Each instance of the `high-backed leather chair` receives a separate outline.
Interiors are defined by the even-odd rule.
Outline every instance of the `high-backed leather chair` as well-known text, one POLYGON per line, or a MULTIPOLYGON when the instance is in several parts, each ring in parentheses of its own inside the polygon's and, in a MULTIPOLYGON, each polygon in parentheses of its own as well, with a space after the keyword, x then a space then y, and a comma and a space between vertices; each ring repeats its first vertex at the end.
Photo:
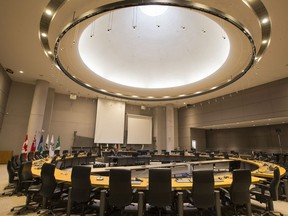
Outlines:
POLYGON ((8 195, 10 196, 14 194, 15 192, 16 194, 16 186, 19 179, 18 178, 18 174, 14 169, 12 165, 12 161, 10 160, 8 160, 7 164, 8 180, 8 185, 3 189, 6 190, 11 189, 7 192, 3 192, 2 195, 8 195))
POLYGON ((194 170, 192 173, 192 190, 187 190, 187 192, 188 200, 190 204, 191 205, 184 209, 184 211, 185 211, 191 210, 191 206, 198 209, 200 215, 204 214, 208 209, 214 209, 214 215, 221 216, 220 199, 219 192, 214 190, 214 173, 212 169, 209 170, 194 170))
POLYGON ((136 202, 132 204, 134 195, 135 195, 136 191, 132 189, 131 180, 131 170, 125 169, 110 169, 109 176, 109 180, 108 201, 109 209, 108 214, 112 214, 116 211, 120 211, 122 216, 125 212, 138 212, 143 211, 143 207, 144 203, 142 202, 140 203, 138 198, 138 204, 136 204, 136 202))
MULTIPOLYGON (((270 184, 255 184, 255 187, 250 190, 252 197, 261 203, 265 203, 266 205, 266 209, 265 214, 273 213, 274 212, 274 208, 273 201, 277 201, 278 199, 278 189, 280 182, 280 172, 278 167, 275 167, 274 171, 273 172, 273 178, 270 184)), ((282 215, 281 213, 278 214, 282 215)))
MULTIPOLYGON (((149 204, 150 207, 156 207, 160 215, 163 210, 167 210, 167 206, 172 207, 173 201, 173 197, 171 179, 171 169, 167 168, 156 168, 154 169, 149 169, 149 187, 147 200, 149 204)), ((173 209, 171 208, 171 210, 175 210, 173 209)))
POLYGON ((19 155, 13 155, 11 158, 12 165, 14 170, 17 171, 18 171, 18 170, 20 166, 20 164, 19 155), (19 165, 18 163, 19 161, 19 165))
POLYGON ((23 163, 27 161, 27 153, 21 153, 20 156, 20 163, 23 163))
MULTIPOLYGON (((90 208, 93 204, 93 200, 96 196, 96 191, 93 191, 92 188, 90 177, 91 171, 91 167, 83 166, 73 166, 72 171, 71 177, 71 181, 72 187, 69 188, 69 193, 68 197, 67 210, 66 214, 69 216, 71 214, 71 210, 74 205, 72 204, 81 205, 81 215, 85 215, 86 212, 92 208, 90 208)), ((101 210, 101 200, 98 204, 100 204, 96 207, 101 210)))
POLYGON ((123 169, 111 169, 109 175, 109 196, 108 201, 110 206, 112 207, 119 208, 123 208, 131 204, 133 197, 133 192, 131 184, 131 170, 123 169))
POLYGON ((27 158, 28 161, 32 161, 34 158, 34 154, 36 153, 32 152, 29 152, 27 158))
POLYGON ((55 165, 50 163, 46 163, 42 165, 41 174, 41 186, 39 194, 41 195, 43 199, 42 206, 45 210, 46 208, 48 209, 40 214, 54 214, 53 210, 56 205, 60 200, 60 197, 63 191, 63 184, 58 184, 56 181, 54 173, 55 171, 55 165), (48 201, 49 201, 49 205, 47 206, 48 201))
POLYGON ((251 184, 251 172, 250 170, 240 169, 235 169, 232 174, 233 176, 233 180, 229 190, 222 189, 222 192, 225 192, 223 199, 230 204, 233 205, 236 215, 238 214, 237 211, 237 206, 241 206, 245 205, 246 207, 246 215, 247 215, 251 216, 252 214, 251 210, 250 193, 249 189, 251 184))
POLYGON ((192 202, 195 207, 202 209, 206 209, 212 207, 214 207, 215 203, 214 190, 214 179, 213 170, 196 170, 192 172, 193 183, 191 193, 192 202))
POLYGON ((38 194, 39 194, 40 188, 40 184, 36 184, 36 182, 33 178, 32 171, 31 172, 32 163, 31 161, 27 161, 22 163, 19 168, 18 173, 17 192, 22 194, 23 192, 26 197, 26 201, 25 205, 14 207, 10 210, 13 211, 17 208, 19 208, 19 209, 16 214, 20 214, 25 211, 30 210, 36 211, 38 207, 38 203, 34 201, 34 197, 38 194))

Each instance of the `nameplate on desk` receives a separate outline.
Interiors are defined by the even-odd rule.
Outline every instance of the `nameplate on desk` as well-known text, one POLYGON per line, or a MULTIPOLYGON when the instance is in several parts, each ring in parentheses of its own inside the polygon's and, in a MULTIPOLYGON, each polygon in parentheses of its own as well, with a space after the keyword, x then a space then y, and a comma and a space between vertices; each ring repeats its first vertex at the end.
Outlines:
POLYGON ((190 179, 185 179, 177 178, 176 181, 178 183, 188 183, 193 181, 190 179))
POLYGON ((224 179, 222 178, 217 178, 216 177, 215 182, 224 182, 224 179))
POLYGON ((131 183, 135 185, 135 184, 138 185, 136 184, 141 184, 142 182, 143 181, 132 180, 131 183))

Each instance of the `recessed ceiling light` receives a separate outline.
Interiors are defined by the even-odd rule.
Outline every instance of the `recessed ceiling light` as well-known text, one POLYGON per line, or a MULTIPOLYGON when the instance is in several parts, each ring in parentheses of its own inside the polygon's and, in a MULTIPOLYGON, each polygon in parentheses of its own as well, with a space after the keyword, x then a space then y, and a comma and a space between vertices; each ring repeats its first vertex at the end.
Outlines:
POLYGON ((47 37, 47 34, 45 33, 41 33, 42 38, 43 37, 47 37))
POLYGON ((21 70, 18 72, 21 74, 25 73, 21 70))
POLYGON ((262 24, 264 24, 268 22, 270 20, 268 18, 264 18, 263 20, 262 18, 262 24))
POLYGON ((52 15, 52 11, 50 9, 46 9, 45 13, 50 16, 52 15))

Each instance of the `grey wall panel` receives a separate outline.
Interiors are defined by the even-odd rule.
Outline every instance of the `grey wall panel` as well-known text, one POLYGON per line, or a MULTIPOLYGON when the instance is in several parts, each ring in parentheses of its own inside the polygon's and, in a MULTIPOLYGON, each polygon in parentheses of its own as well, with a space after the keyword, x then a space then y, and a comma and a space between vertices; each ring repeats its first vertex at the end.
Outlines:
POLYGON ((16 154, 20 154, 27 130, 31 107, 34 91, 35 86, 27 84, 15 82, 12 82, 7 103, 6 112, 3 122, 2 129, 0 132, 0 144, 1 142, 0 149, 3 150, 12 150, 16 154))
MULTIPOLYGON (((190 128, 200 128, 229 123, 235 123, 243 121, 249 121, 273 118, 288 117, 288 78, 280 80, 253 88, 245 90, 231 96, 229 95, 217 99, 212 99, 193 105, 179 109, 178 113, 179 137, 179 143, 181 148, 186 148, 186 142, 191 140, 190 133, 190 128)), ((229 136, 225 136, 216 142, 212 142, 214 135, 211 139, 212 134, 208 133, 207 149, 208 148, 216 147, 214 148, 226 149, 222 147, 230 146, 232 148, 243 149, 241 150, 251 151, 252 147, 269 151, 276 150, 278 149, 275 137, 277 135, 268 135, 272 133, 269 129, 269 133, 265 130, 260 131, 261 136, 253 134, 247 135, 247 131, 243 132, 243 136, 229 134, 229 136)), ((283 138, 287 143, 288 135, 283 135, 283 138)))
POLYGON ((226 129, 206 130, 207 145, 207 149, 215 151, 217 150, 222 151, 229 151, 233 150, 238 151, 242 153, 250 153, 253 151, 279 152, 280 152, 278 134, 276 131, 277 128, 281 129, 280 138, 281 143, 283 152, 288 152, 288 142, 287 144, 288 136, 288 124, 283 124, 281 125, 276 125, 256 127, 246 128, 226 129))
POLYGON ((53 133, 55 141, 59 135, 60 136, 61 142, 61 149, 69 149, 72 147, 74 139, 74 131, 76 131, 79 136, 94 138, 94 133, 96 109, 96 102, 94 99, 90 99, 78 97, 77 100, 71 100, 68 95, 64 95, 56 93, 53 106, 51 123, 49 131, 50 137, 53 133))
POLYGON ((0 131, 1 131, 5 115, 7 103, 9 92, 11 84, 11 80, 2 66, 1 64, 0 67, 0 116, 1 114, 0 121, 0 131))

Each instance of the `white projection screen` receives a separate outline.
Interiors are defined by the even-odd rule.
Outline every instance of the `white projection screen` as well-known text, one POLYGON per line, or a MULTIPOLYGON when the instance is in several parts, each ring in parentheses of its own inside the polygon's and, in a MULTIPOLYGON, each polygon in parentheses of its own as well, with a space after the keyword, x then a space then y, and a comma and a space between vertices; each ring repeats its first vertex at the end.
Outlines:
POLYGON ((127 144, 152 144, 152 116, 130 115, 128 113, 127 118, 127 144))
POLYGON ((125 103, 123 102, 109 100, 103 99, 98 99, 97 107, 96 122, 95 130, 94 143, 104 143, 123 144, 124 136, 125 111, 125 103))

